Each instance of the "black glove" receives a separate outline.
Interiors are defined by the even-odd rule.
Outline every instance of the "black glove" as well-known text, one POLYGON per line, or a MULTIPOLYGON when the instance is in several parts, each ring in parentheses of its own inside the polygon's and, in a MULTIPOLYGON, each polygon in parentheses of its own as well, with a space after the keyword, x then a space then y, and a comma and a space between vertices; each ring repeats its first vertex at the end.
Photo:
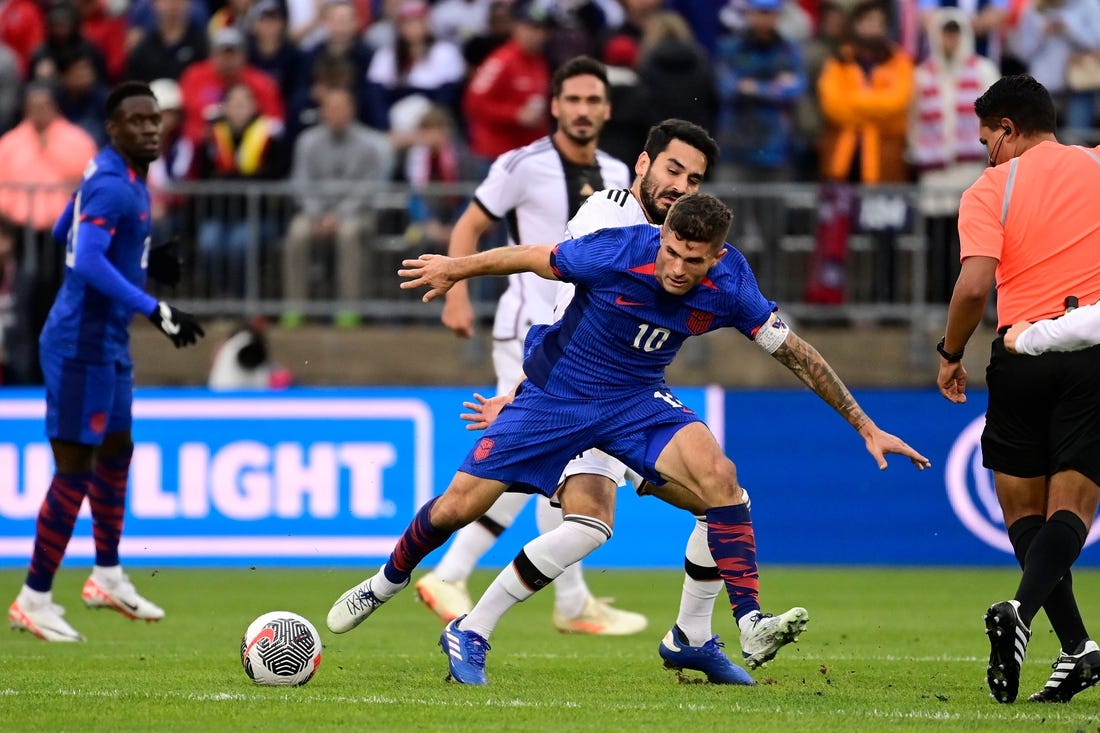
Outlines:
POLYGON ((147 272, 149 277, 166 286, 175 286, 181 279, 182 258, 178 250, 178 238, 172 237, 166 242, 150 249, 148 257, 147 272))
POLYGON ((163 301, 159 301, 155 309, 148 317, 151 322, 172 341, 176 348, 181 348, 195 343, 198 338, 205 336, 204 330, 192 314, 179 310, 163 301))

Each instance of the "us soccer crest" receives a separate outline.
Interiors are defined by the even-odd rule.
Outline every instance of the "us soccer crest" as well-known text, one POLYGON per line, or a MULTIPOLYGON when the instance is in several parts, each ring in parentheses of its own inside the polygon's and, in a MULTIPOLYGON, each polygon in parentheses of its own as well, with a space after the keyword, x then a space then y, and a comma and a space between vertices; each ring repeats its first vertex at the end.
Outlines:
POLYGON ((714 318, 713 314, 705 311, 697 310, 693 310, 689 315, 687 321, 687 329, 691 334, 696 335, 706 332, 710 327, 714 318))
POLYGON ((488 457, 495 444, 493 439, 486 438, 482 438, 476 446, 473 457, 475 461, 480 461, 488 457))

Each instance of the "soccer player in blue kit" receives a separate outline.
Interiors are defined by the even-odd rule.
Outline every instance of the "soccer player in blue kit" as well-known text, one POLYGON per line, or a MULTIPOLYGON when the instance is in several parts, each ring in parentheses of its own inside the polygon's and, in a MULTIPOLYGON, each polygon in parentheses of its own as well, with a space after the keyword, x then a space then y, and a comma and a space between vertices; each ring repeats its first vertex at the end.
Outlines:
POLYGON ((125 509, 128 475, 133 446, 131 435, 133 376, 128 327, 135 312, 143 314, 179 348, 195 343, 205 333, 194 317, 152 297, 143 290, 147 275, 172 286, 179 278, 179 261, 172 247, 150 249, 150 201, 145 179, 149 164, 159 156, 161 114, 155 96, 145 83, 126 82, 113 89, 105 103, 109 144, 89 164, 77 191, 53 229, 54 240, 66 246, 66 274, 40 337, 40 352, 46 387, 46 429, 57 468, 37 518, 34 548, 25 584, 9 609, 9 624, 48 641, 80 641, 84 638, 63 617, 64 609, 52 600, 52 583, 69 541, 84 497, 88 497, 93 519, 95 565, 81 592, 88 607, 113 609, 132 619, 158 621, 165 612, 139 594, 120 566, 118 549, 125 509))
MULTIPOLYGON (((446 292, 455 282, 472 277, 526 271, 576 284, 576 295, 559 322, 528 335, 524 383, 468 455, 445 493, 423 505, 380 571, 340 597, 329 612, 329 628, 350 630, 407 585, 411 572, 426 555, 445 542, 452 532, 479 516, 510 485, 524 485, 547 495, 555 493, 562 468, 575 454, 594 446, 617 458, 656 487, 672 487, 665 500, 706 514, 710 549, 726 588, 735 617, 760 609, 754 532, 735 468, 699 416, 678 401, 664 381, 664 371, 688 336, 733 326, 780 361, 846 419, 861 436, 880 468, 887 468, 885 454, 902 454, 922 470, 931 463, 900 439, 879 429, 816 350, 791 331, 776 314, 776 304, 764 298, 744 257, 725 242, 731 219, 730 210, 712 195, 695 193, 678 198, 660 229, 647 225, 606 229, 555 245, 530 245, 497 249, 458 259, 429 255, 405 262, 403 288, 427 287, 426 302, 446 292)), ((460 618, 444 629, 452 678, 464 683, 485 684, 485 639, 462 629, 460 618)), ((561 496, 565 515, 584 515, 585 495, 561 496)), ((536 578, 541 586, 553 578, 536 578)))

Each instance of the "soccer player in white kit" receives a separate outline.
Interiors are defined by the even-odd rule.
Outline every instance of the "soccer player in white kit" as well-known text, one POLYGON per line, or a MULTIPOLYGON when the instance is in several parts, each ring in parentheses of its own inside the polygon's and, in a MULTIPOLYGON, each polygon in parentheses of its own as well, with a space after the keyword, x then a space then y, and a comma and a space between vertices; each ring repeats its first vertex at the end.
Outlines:
MULTIPOLYGON (((597 149, 599 132, 611 113, 605 67, 593 58, 581 56, 570 60, 555 73, 552 83, 551 113, 558 123, 555 133, 498 157, 453 231, 448 253, 451 257, 475 253, 480 236, 498 219, 506 220, 510 245, 561 240, 567 223, 591 194, 603 188, 624 189, 630 185, 630 172, 623 163, 597 149)), ((435 569, 416 582, 417 596, 446 622, 468 612, 473 606, 464 583, 480 558, 514 520, 531 495, 506 492, 481 519, 459 531, 435 569)), ((552 323, 558 284, 528 273, 509 276, 508 287, 498 303, 493 330, 493 358, 498 394, 508 394, 522 378, 523 341, 532 325, 552 323)), ((647 622, 643 615, 614 608, 591 594, 577 563, 554 582, 555 606, 552 621, 558 630, 568 633, 624 635, 642 632, 647 622)), ((473 312, 465 282, 448 292, 442 322, 462 338, 473 334, 473 312)), ((537 522, 542 534, 562 524, 561 511, 544 498, 538 499, 537 522)))

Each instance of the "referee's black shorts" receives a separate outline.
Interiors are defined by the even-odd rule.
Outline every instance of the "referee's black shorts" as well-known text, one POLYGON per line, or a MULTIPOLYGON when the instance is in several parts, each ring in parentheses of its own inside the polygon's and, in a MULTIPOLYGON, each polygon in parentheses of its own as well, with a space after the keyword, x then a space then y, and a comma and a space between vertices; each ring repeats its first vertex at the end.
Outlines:
POLYGON ((1052 352, 1036 356, 1011 354, 1004 348, 1003 336, 993 341, 987 375, 989 405, 982 440, 983 463, 987 468, 1020 478, 1048 476, 1064 470, 1076 470, 1100 485, 1100 345, 1074 352, 1052 352))

